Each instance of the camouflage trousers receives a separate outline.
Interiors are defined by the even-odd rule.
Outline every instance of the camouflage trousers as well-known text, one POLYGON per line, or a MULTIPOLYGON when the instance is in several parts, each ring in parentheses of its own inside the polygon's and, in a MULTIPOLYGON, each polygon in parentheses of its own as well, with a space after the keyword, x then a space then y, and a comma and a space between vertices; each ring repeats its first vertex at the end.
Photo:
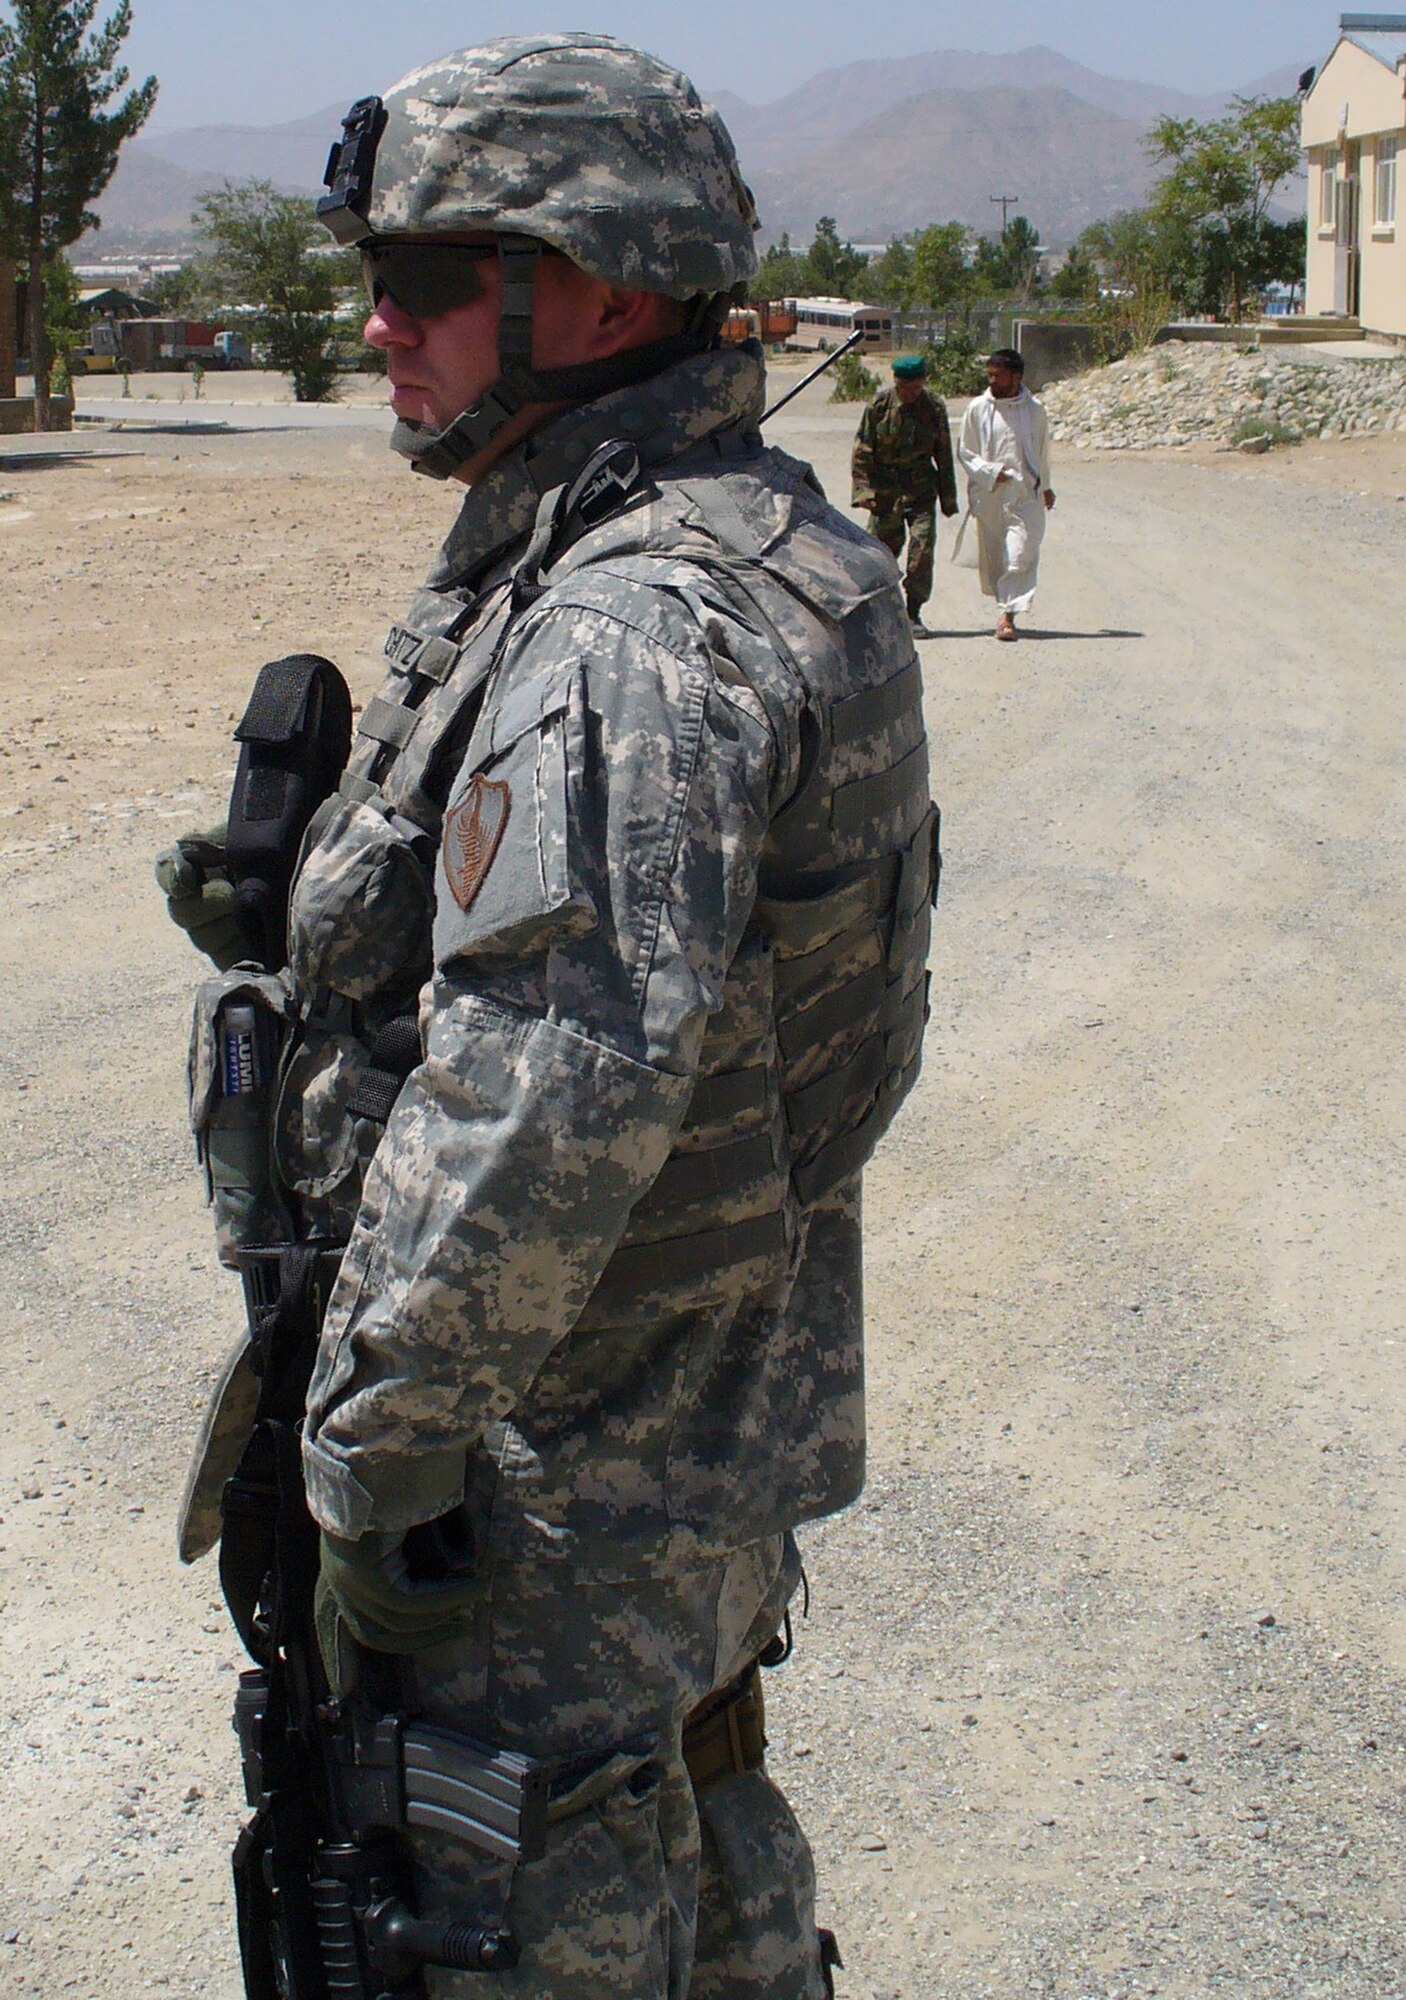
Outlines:
POLYGON ((907 545, 904 580, 905 599, 910 617, 916 618, 932 593, 936 534, 936 501, 911 499, 901 494, 878 492, 870 518, 871 532, 899 559, 903 554, 906 531, 907 545))
POLYGON ((680 1751, 684 1719, 699 1702, 737 1677, 774 1635, 800 1575, 790 1537, 755 1545, 727 1562, 673 1577, 585 1581, 564 1563, 516 1563, 491 1570, 474 1636, 409 1657, 401 1665, 409 1711, 538 1758, 581 1759, 588 1774, 554 1800, 546 1854, 515 1870, 437 1834, 413 1835, 417 1897, 425 1916, 497 1924, 506 1919, 522 1949, 517 1970, 482 1975, 426 1970, 430 2000, 827 2000, 814 1915, 814 1872, 810 1849, 783 1795, 763 1770, 727 1775, 695 1792, 680 1751))

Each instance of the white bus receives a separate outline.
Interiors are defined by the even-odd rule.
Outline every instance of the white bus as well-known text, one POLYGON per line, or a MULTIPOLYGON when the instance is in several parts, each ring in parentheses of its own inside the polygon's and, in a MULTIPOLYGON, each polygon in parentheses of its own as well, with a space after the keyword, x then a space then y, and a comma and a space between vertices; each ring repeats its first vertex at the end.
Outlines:
POLYGON ((785 302, 796 314, 796 329, 791 338, 791 344, 809 348, 836 347, 857 329, 863 332, 862 348, 870 350, 886 350, 892 347, 893 336, 892 313, 887 309, 836 298, 790 298, 785 302))

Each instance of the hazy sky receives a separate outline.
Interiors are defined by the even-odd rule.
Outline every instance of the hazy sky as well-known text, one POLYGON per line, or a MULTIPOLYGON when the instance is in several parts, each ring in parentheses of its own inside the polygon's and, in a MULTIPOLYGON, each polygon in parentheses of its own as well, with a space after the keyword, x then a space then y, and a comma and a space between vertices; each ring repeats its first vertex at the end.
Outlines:
POLYGON ((1106 74, 1164 81, 1195 92, 1234 87, 1291 63, 1305 66, 1327 54, 1335 37, 1338 7, 1307 0, 1008 0, 986 7, 946 0, 724 0, 529 0, 493 5, 444 0, 133 0, 134 24, 125 55, 135 79, 154 71, 162 87, 152 126, 170 128, 219 122, 260 124, 290 120, 386 86, 422 60, 491 36, 581 25, 639 43, 687 70, 704 91, 725 89, 759 103, 781 96, 818 70, 863 58, 951 48, 1001 52, 1042 42, 1106 74))

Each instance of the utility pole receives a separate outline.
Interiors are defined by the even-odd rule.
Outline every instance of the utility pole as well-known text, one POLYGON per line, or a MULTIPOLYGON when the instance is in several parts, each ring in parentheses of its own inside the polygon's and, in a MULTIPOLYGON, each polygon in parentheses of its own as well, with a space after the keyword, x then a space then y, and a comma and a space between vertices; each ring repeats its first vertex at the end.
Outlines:
POLYGON ((992 203, 1002 207, 1002 236, 1006 232, 1008 210, 1016 205, 1021 200, 1019 196, 996 195, 989 198, 992 203))

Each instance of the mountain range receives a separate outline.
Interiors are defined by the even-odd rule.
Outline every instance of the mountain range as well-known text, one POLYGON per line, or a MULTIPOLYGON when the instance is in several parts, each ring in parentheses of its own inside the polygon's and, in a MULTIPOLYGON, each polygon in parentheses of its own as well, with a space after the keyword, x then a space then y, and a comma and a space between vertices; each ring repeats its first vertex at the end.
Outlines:
MULTIPOLYGON (((1159 115, 1212 118, 1225 108, 1230 94, 1197 97, 1163 85, 1105 76, 1041 45, 1002 56, 943 50, 911 58, 868 60, 821 72, 775 103, 758 106, 725 91, 711 94, 733 133, 744 173, 757 196, 764 243, 785 232, 806 243, 820 214, 834 215, 842 236, 872 244, 935 220, 956 219, 986 233, 994 227, 991 197, 1011 193, 1051 247, 1068 242, 1091 220, 1142 201, 1154 173, 1142 149, 1143 135, 1159 115)), ((290 192, 316 192, 344 109, 341 105, 270 127, 216 125, 146 134, 125 146, 117 173, 99 204, 103 232, 85 239, 78 256, 191 243, 190 211, 200 195, 228 178, 261 177, 290 192)), ((1240 95, 1278 95, 1292 91, 1299 63, 1243 86, 1240 95)))

